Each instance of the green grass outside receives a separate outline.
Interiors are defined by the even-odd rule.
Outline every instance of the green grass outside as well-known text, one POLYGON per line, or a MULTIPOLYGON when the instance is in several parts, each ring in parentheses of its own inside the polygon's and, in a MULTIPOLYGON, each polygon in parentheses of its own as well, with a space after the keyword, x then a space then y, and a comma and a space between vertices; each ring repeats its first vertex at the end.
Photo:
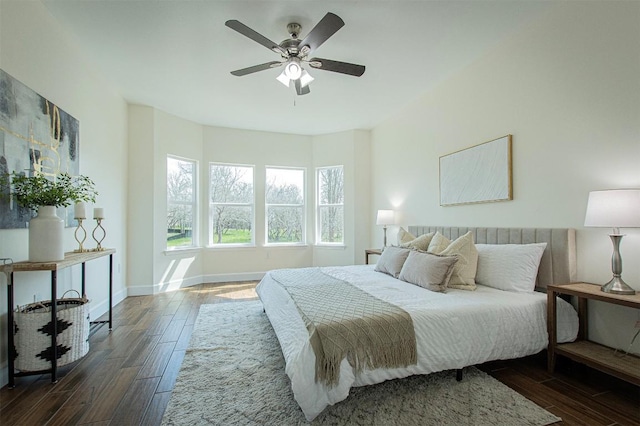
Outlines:
POLYGON ((251 234, 250 230, 236 229, 231 229, 222 234, 222 242, 217 243, 217 235, 213 235, 213 239, 212 240, 214 244, 233 244, 250 243, 251 241, 251 234))
MULTIPOLYGON (((251 233, 249 230, 235 229, 230 229, 223 234, 221 243, 217 243, 215 234, 213 237, 214 244, 236 244, 251 243, 251 233)), ((167 247, 191 246, 192 242, 192 237, 186 237, 178 239, 167 240, 167 247)), ((279 241, 269 241, 275 243, 298 242, 299 241, 294 241, 291 239, 283 239, 279 241)))
POLYGON ((167 247, 192 246, 192 238, 190 237, 185 237, 179 239, 167 240, 167 247))

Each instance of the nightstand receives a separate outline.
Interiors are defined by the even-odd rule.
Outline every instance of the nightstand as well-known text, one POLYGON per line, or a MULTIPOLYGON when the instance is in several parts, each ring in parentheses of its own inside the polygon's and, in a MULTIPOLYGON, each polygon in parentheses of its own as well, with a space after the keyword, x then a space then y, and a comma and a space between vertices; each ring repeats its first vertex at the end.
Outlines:
POLYGON ((365 264, 369 264, 369 256, 373 254, 374 255, 380 255, 382 254, 382 250, 380 249, 365 249, 365 264))
POLYGON ((563 355, 575 361, 586 365, 636 385, 640 385, 640 358, 630 354, 623 356, 619 353, 615 354, 614 349, 592 342, 588 340, 587 303, 588 299, 640 309, 640 294, 630 295, 620 295, 602 292, 600 285, 584 283, 574 283, 561 285, 551 285, 547 286, 548 305, 547 319, 549 339, 548 350, 548 372, 552 374, 555 368, 556 355, 563 355), (579 331, 575 342, 557 344, 556 301, 557 294, 576 296, 578 300, 579 331))

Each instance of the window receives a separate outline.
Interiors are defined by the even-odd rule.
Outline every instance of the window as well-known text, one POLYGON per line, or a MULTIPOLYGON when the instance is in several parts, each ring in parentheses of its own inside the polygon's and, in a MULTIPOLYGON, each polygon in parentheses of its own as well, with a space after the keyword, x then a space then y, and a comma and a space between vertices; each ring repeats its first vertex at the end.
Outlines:
POLYGON ((197 203, 196 178, 197 164, 195 161, 169 156, 167 158, 167 249, 174 249, 195 246, 197 242, 194 238, 195 233, 196 215, 198 210, 197 203))
POLYGON ((344 240, 344 192, 343 188, 344 180, 343 166, 337 166, 333 167, 317 168, 317 236, 316 241, 321 244, 342 244, 344 240))
POLYGON ((266 228, 267 236, 266 240, 268 244, 305 244, 304 210, 305 198, 304 192, 305 182, 305 170, 290 168, 268 168, 266 170, 266 228))
POLYGON ((254 166, 217 164, 210 163, 209 240, 209 245, 227 245, 231 244, 250 245, 254 243, 254 166))

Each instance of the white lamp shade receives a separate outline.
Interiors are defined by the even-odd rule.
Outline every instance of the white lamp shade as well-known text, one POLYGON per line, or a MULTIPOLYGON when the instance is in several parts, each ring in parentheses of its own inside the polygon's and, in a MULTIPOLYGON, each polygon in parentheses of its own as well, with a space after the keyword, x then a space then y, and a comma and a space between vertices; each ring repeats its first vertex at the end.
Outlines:
POLYGON ((634 228, 640 227, 640 189, 620 189, 616 190, 590 191, 589 196, 584 225, 588 227, 634 228))
POLYGON ((314 79, 306 70, 302 70, 302 73, 300 79, 301 87, 305 87, 311 83, 314 79))
POLYGON ((285 66, 284 71, 286 76, 292 80, 296 80, 300 78, 302 73, 302 68, 300 64, 300 60, 294 57, 289 59, 285 66))
POLYGON ((285 71, 283 71, 277 78, 277 80, 287 87, 289 87, 290 80, 285 71))
POLYGON ((394 211, 392 210, 378 210, 376 224, 379 225, 391 225, 395 223, 395 218, 394 211))

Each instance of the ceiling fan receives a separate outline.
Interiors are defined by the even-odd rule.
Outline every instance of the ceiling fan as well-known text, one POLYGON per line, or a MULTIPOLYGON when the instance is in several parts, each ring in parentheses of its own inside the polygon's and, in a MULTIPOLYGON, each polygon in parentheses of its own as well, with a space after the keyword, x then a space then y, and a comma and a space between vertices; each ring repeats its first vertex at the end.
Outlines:
POLYGON ((315 57, 309 58, 312 53, 329 38, 345 25, 343 19, 332 13, 327 13, 309 33, 301 41, 298 37, 301 30, 301 25, 297 23, 291 23, 287 24, 287 30, 291 37, 278 44, 270 40, 237 20, 229 20, 225 22, 226 26, 255 41, 280 55, 282 60, 269 62, 230 72, 236 76, 242 76, 265 70, 279 67, 284 65, 284 69, 277 79, 288 88, 293 80, 297 95, 304 95, 310 93, 309 84, 315 79, 303 68, 303 64, 308 64, 311 68, 335 72, 360 77, 364 72, 366 66, 315 57))

